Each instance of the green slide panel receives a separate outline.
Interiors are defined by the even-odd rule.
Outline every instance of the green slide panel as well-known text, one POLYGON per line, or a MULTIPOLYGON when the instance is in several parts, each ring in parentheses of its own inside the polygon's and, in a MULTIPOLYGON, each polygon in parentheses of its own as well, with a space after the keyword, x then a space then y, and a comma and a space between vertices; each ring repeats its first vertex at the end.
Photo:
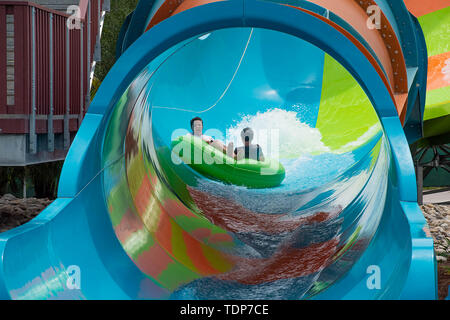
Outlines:
POLYGON ((348 152, 354 149, 356 140, 364 135, 374 136, 380 128, 378 118, 374 109, 369 99, 361 87, 346 69, 330 56, 326 54, 324 64, 324 71, 321 101, 316 127, 322 134, 322 140, 333 152, 340 153, 348 152))

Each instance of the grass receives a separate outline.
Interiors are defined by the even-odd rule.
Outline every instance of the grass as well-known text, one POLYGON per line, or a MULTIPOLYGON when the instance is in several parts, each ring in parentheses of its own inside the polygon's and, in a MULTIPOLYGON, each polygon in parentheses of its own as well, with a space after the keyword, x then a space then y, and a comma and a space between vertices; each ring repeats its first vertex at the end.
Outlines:
POLYGON ((423 189, 424 191, 435 190, 446 189, 449 187, 424 187, 423 189))
POLYGON ((446 275, 450 275, 450 266, 444 266, 442 267, 446 275))
POLYGON ((116 50, 116 43, 123 23, 128 15, 134 10, 138 3, 138 0, 111 0, 111 11, 106 14, 102 36, 101 41, 101 46, 102 54, 101 61, 96 65, 95 76, 101 83, 115 62, 116 50))

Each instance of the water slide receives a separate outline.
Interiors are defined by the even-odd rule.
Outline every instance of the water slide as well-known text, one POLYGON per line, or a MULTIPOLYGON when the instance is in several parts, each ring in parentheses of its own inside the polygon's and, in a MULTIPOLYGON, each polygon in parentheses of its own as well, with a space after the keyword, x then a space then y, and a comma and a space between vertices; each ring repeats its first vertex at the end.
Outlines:
POLYGON ((0 235, 0 299, 437 299, 437 281, 433 242, 417 200, 415 173, 408 145, 422 138, 427 70, 427 51, 420 25, 401 1, 337 1, 316 0, 142 1, 124 25, 118 44, 118 60, 98 90, 65 161, 56 200, 32 222, 0 235), (179 159, 171 150, 171 141, 190 132, 189 121, 197 115, 203 119, 204 133, 222 141, 240 145, 240 130, 250 126, 265 156, 278 159, 287 172, 281 186, 255 189, 207 178, 179 159))

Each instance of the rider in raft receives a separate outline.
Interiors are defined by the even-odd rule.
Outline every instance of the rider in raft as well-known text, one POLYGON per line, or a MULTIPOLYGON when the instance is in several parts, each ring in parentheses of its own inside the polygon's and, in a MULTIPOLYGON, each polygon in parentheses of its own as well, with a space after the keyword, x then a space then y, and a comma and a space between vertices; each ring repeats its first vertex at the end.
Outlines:
POLYGON ((259 144, 251 144, 254 137, 254 133, 252 129, 247 127, 241 131, 241 138, 244 146, 235 148, 234 153, 230 155, 230 150, 232 150, 233 144, 231 141, 227 149, 228 150, 227 154, 232 157, 237 160, 247 159, 251 159, 263 162, 265 160, 263 154, 262 149, 259 144))
POLYGON ((236 160, 249 159, 253 159, 259 161, 264 161, 264 156, 261 147, 257 144, 251 144, 254 137, 254 133, 252 129, 248 127, 242 130, 241 134, 241 138, 244 146, 235 148, 233 153, 233 142, 230 142, 227 148, 220 140, 215 140, 211 137, 203 134, 203 120, 199 117, 194 117, 190 122, 191 127, 193 135, 200 138, 207 143, 217 149, 220 150, 236 160))
POLYGON ((192 135, 200 138, 207 143, 217 149, 225 153, 227 152, 227 148, 225 146, 221 141, 213 139, 211 136, 203 135, 203 120, 199 117, 194 117, 190 122, 191 127, 192 131, 192 135))

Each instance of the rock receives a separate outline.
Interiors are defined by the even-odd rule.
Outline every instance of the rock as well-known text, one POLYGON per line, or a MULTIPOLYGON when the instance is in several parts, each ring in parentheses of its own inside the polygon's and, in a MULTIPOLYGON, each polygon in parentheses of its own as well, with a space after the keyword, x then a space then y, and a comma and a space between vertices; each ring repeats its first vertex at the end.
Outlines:
POLYGON ((438 226, 437 228, 436 226, 436 230, 440 233, 444 233, 444 229, 442 227, 438 226))
POLYGON ((0 233, 14 228, 24 224, 34 218, 48 206, 52 201, 48 199, 35 199, 37 198, 20 199, 16 198, 12 195, 6 195, 0 198, 0 233))
POLYGON ((10 201, 18 199, 13 195, 11 194, 6 194, 4 195, 3 195, 1 199, 6 201, 10 201))
POLYGON ((11 206, 6 204, 0 204, 0 213, 3 212, 10 212, 11 210, 11 206))
POLYGON ((44 208, 44 206, 40 205, 31 205, 27 207, 27 211, 32 212, 39 212, 43 210, 44 208))
POLYGON ((432 237, 429 227, 423 227, 423 230, 426 235, 426 237, 430 238, 432 237))
POLYGON ((449 261, 448 257, 450 253, 450 205, 439 205, 427 204, 421 207, 428 224, 434 243, 436 258, 439 263, 445 263, 449 261))
POLYGON ((14 207, 13 210, 14 214, 19 215, 24 215, 26 211, 24 210, 20 207, 14 207))

